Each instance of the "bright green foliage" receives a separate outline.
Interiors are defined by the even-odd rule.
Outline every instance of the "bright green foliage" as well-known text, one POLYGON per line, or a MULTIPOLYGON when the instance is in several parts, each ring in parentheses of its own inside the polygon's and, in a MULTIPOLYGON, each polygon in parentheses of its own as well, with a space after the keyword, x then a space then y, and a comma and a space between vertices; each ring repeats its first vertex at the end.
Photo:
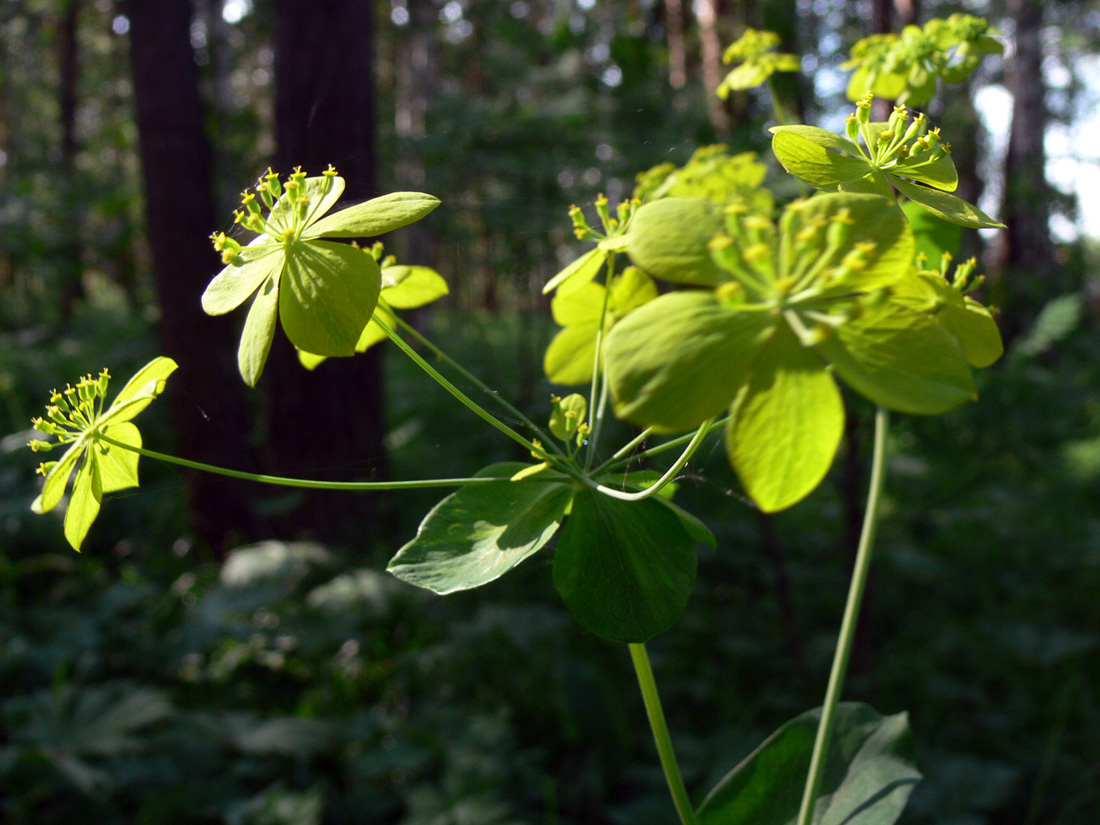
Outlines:
POLYGON ((748 200, 757 211, 767 212, 773 208, 773 199, 769 190, 761 188, 768 170, 753 151, 730 155, 725 144, 717 144, 698 148, 687 163, 680 167, 670 163, 660 164, 638 175, 633 197, 643 203, 667 197, 685 197, 702 198, 723 205, 733 200, 748 200))
POLYGON ((626 239, 626 247, 632 261, 652 276, 668 282, 696 286, 715 286, 723 279, 719 268, 713 260, 706 245, 723 226, 723 209, 712 201, 696 198, 669 197, 644 204, 636 212, 626 239))
POLYGON ((596 230, 587 222, 581 209, 574 205, 569 212, 573 224, 575 236, 580 240, 595 241, 599 245, 568 265, 548 281, 543 288, 543 295, 555 290, 564 293, 577 289, 592 281, 609 261, 613 261, 613 253, 623 248, 624 238, 636 206, 637 201, 624 201, 618 205, 615 216, 611 216, 608 199, 602 193, 594 203, 603 231, 596 230))
POLYGON ((62 391, 54 391, 46 408, 47 417, 33 419, 34 430, 44 435, 56 437, 56 441, 32 440, 28 445, 37 453, 68 445, 59 461, 43 463, 38 469, 45 479, 42 491, 31 506, 35 513, 44 513, 54 508, 62 499, 74 470, 76 474, 64 521, 65 536, 73 548, 78 551, 100 508, 103 494, 138 486, 138 453, 101 441, 101 435, 138 449, 142 446, 141 434, 131 420, 163 391, 166 379, 178 366, 172 359, 161 357, 152 361, 135 374, 105 410, 104 405, 110 377, 106 369, 96 377, 89 375, 62 391))
POLYGON ((939 128, 931 128, 928 119, 920 112, 909 122, 910 113, 903 107, 897 106, 886 123, 870 123, 871 98, 868 94, 858 102, 856 113, 847 118, 847 137, 816 127, 799 125, 773 127, 773 149, 777 158, 787 171, 819 190, 872 193, 890 197, 894 188, 911 201, 946 221, 968 227, 998 227, 1003 226, 974 206, 950 194, 958 187, 958 177, 950 154, 950 145, 941 140, 939 128))
MULTIPOLYGON (((393 256, 383 256, 383 245, 375 242, 368 254, 379 264, 381 273, 381 290, 375 312, 392 330, 397 324, 393 310, 418 308, 449 294, 448 284, 434 269, 421 266, 398 265, 393 256)), ((378 324, 371 320, 363 330, 355 346, 355 353, 363 353, 370 347, 385 340, 387 336, 378 324)), ((303 366, 311 370, 325 360, 325 356, 298 350, 298 357, 303 366)))
POLYGON ((947 83, 960 82, 970 75, 986 55, 1003 53, 1003 45, 991 35, 999 34, 983 19, 964 14, 953 14, 946 19, 932 18, 923 28, 915 25, 906 26, 900 36, 890 33, 873 35, 858 41, 851 49, 851 59, 840 67, 855 70, 847 89, 848 99, 857 100, 867 92, 908 105, 919 106, 925 104, 934 94, 938 77, 947 83))
POLYGON ((629 267, 613 278, 609 287, 589 282, 571 290, 559 290, 550 305, 554 319, 563 328, 551 342, 544 356, 544 369, 549 380, 557 384, 576 385, 591 381, 596 361, 596 346, 603 319, 602 329, 605 334, 620 320, 634 310, 657 297, 657 288, 651 278, 636 267, 629 267))
MULTIPOLYGON (((729 458, 750 496, 766 511, 781 510, 806 496, 825 476, 839 442, 844 417, 833 373, 876 403, 897 410, 927 414, 943 412, 975 396, 969 365, 953 330, 936 319, 931 302, 903 296, 923 295, 924 286, 912 269, 914 239, 902 212, 883 197, 859 194, 832 194, 790 204, 777 223, 738 204, 725 208, 724 230, 706 245, 695 235, 696 249, 684 249, 680 259, 690 261, 709 251, 723 283, 712 291, 672 293, 649 303, 621 322, 608 337, 607 372, 619 416, 666 431, 688 430, 729 408, 726 442, 729 458)), ((682 215, 697 216, 704 201, 670 199, 652 204, 670 212, 664 222, 643 222, 646 206, 638 211, 629 248, 633 256, 633 232, 669 233, 643 246, 673 249, 683 217, 673 211, 682 204, 682 215)))
POLYGON ((302 351, 325 356, 352 356, 378 301, 381 284, 380 269, 373 257, 350 245, 323 239, 378 236, 420 219, 438 206, 438 199, 421 193, 392 193, 326 216, 344 190, 344 182, 330 166, 323 175, 309 179, 299 168, 283 186, 275 173, 268 173, 256 186, 255 192, 245 192, 234 220, 258 236, 245 248, 222 232, 211 236, 216 250, 221 252, 226 266, 211 282, 202 296, 203 308, 210 315, 229 313, 254 294, 238 352, 238 366, 246 383, 254 387, 263 371, 278 318, 292 344, 302 351), (269 211, 265 219, 256 195, 269 211))
POLYGON ((962 229, 958 224, 954 224, 937 217, 912 201, 908 201, 901 206, 914 233, 918 261, 937 261, 943 253, 953 256, 958 253, 962 238, 962 229))
POLYGON ((697 559, 694 543, 675 513, 654 499, 628 503, 604 496, 585 488, 574 497, 571 513, 562 531, 554 557, 553 582, 572 614, 582 626, 605 638, 624 643, 642 642, 670 628, 685 608, 695 581, 697 559))
POLYGON ((907 301, 931 314, 956 338, 962 347, 971 366, 977 368, 988 367, 1003 355, 1003 342, 991 311, 969 296, 985 281, 983 277, 972 277, 977 261, 972 258, 957 266, 952 277, 947 277, 951 255, 943 253, 940 270, 920 269, 916 278, 905 281, 906 290, 899 289, 896 294, 899 300, 907 301))
MULTIPOLYGON (((906 713, 883 717, 866 704, 842 703, 837 707, 833 739, 812 821, 820 825, 891 825, 900 817, 909 795, 922 777, 913 764, 911 735, 906 713)), ((817 709, 801 715, 781 726, 755 751, 721 780, 697 808, 699 825, 788 825, 796 820, 821 711, 817 709)))
MULTIPOLYGON (((543 547, 557 531, 573 494, 572 486, 560 477, 521 481, 506 481, 465 487, 445 498, 428 513, 413 540, 400 549, 387 568, 393 575, 409 583, 443 594, 478 587, 497 578, 543 547)), ((512 462, 492 465, 481 470, 477 476, 508 478, 528 466, 512 462)))
POLYGON ((716 90, 716 95, 725 100, 731 91, 748 89, 765 83, 774 72, 795 72, 800 70, 800 60, 796 55, 772 51, 780 45, 780 37, 775 32, 748 28, 742 36, 728 47, 723 56, 723 61, 726 65, 740 60, 740 65, 727 74, 716 90))

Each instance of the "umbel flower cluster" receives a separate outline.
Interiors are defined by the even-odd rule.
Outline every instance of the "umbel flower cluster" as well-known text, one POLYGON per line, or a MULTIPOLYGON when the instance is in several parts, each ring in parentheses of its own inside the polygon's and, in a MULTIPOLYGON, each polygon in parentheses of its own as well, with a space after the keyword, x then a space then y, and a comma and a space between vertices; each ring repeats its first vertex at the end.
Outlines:
POLYGON ((238 350, 238 368, 247 385, 254 386, 262 374, 279 321, 291 343, 300 351, 319 358, 353 355, 376 307, 382 286, 382 273, 374 256, 352 244, 337 242, 342 239, 378 236, 418 220, 439 205, 439 199, 422 193, 398 192, 328 214, 345 190, 345 180, 331 166, 318 177, 309 177, 298 167, 283 184, 276 173, 268 171, 253 189, 242 194, 241 208, 234 213, 235 223, 257 236, 245 245, 221 232, 212 235, 215 250, 220 251, 225 268, 210 282, 202 298, 203 310, 212 315, 228 313, 252 298, 238 350))
POLYGON ((153 360, 134 375, 110 405, 104 409, 110 376, 106 368, 97 376, 88 375, 64 390, 52 392, 46 408, 46 416, 33 419, 34 431, 57 440, 32 439, 28 445, 36 452, 46 452, 58 447, 67 447, 60 460, 41 463, 37 471, 46 478, 41 492, 31 506, 36 513, 45 513, 60 504, 75 470, 71 494, 65 516, 64 529, 67 540, 77 551, 98 513, 103 494, 138 486, 137 464, 142 443, 141 434, 131 420, 163 391, 166 378, 178 367, 173 360, 161 357, 153 360))

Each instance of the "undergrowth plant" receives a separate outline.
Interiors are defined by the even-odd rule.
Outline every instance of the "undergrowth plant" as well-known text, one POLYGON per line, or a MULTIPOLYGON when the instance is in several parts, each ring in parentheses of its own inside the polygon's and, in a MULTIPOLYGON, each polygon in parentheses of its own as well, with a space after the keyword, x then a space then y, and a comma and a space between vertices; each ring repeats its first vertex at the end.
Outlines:
MULTIPOLYGON (((72 482, 63 526, 67 540, 78 550, 106 494, 137 485, 139 456, 268 484, 346 490, 452 487, 388 565, 396 578, 443 595, 488 584, 556 539, 552 582, 575 619, 591 633, 628 646, 675 807, 684 825, 751 823, 893 823, 920 777, 911 759, 906 714, 883 716, 868 706, 840 701, 871 557, 887 451, 889 413, 940 414, 977 397, 971 370, 996 362, 1003 350, 994 317, 973 295, 981 284, 973 260, 953 267, 949 225, 994 228, 999 223, 952 194, 958 182, 948 143, 927 116, 897 104, 886 122, 871 121, 873 95, 926 103, 938 81, 960 81, 997 44, 984 20, 958 15, 901 34, 871 38, 853 47, 851 96, 857 105, 842 134, 786 121, 776 99, 772 147, 781 167, 818 193, 783 204, 765 184, 768 168, 751 153, 732 154, 723 146, 702 147, 684 166, 665 164, 639 174, 634 196, 613 208, 602 195, 594 204, 595 221, 575 206, 569 213, 577 238, 594 246, 548 282, 553 316, 561 328, 545 352, 544 369, 551 382, 584 390, 553 397, 546 423, 530 420, 401 318, 397 311, 429 303, 447 292, 446 282, 430 268, 400 265, 377 243, 366 249, 342 239, 377 237, 427 216, 440 201, 422 193, 396 193, 333 212, 345 184, 332 167, 314 178, 297 169, 284 180, 270 170, 245 194, 235 217, 241 233, 211 236, 224 265, 201 298, 207 314, 224 314, 248 303, 238 354, 241 377, 251 387, 259 381, 278 325, 310 369, 389 339, 463 405, 531 453, 530 461, 494 463, 462 478, 350 483, 261 476, 197 463, 145 449, 133 418, 163 391, 176 363, 158 357, 132 377, 109 405, 107 370, 52 394, 31 449, 65 449, 61 459, 40 465, 46 481, 32 508, 45 513, 60 504, 72 482), (676 477, 711 434, 721 431, 728 459, 750 501, 767 514, 791 507, 813 492, 827 474, 843 437, 846 413, 840 383, 877 405, 870 487, 853 576, 823 705, 786 723, 694 805, 680 775, 644 644, 672 627, 686 606, 696 577, 697 545, 717 545, 706 525, 672 501, 676 477), (601 437, 611 414, 637 426, 636 437, 612 450, 601 437), (444 370, 483 391, 515 427, 458 388, 444 370), (630 469, 674 450, 679 454, 664 471, 630 469)), ((719 92, 767 83, 772 72, 797 70, 795 57, 774 52, 777 36, 749 30, 727 53, 727 62, 740 61, 719 92)))

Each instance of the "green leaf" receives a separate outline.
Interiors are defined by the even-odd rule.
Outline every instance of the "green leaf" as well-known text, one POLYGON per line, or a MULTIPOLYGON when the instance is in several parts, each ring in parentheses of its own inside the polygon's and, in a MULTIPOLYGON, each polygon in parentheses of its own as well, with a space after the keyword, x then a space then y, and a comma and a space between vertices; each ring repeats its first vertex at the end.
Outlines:
POLYGON ((434 270, 427 267, 398 265, 386 267, 381 271, 382 288, 387 304, 398 309, 408 309, 420 307, 449 294, 447 282, 434 270))
POLYGON ((710 201, 697 198, 664 198, 644 204, 634 213, 628 235, 628 253, 633 263, 652 276, 673 283, 701 286, 715 286, 723 279, 722 274, 712 259, 708 246, 709 241, 724 227, 722 207, 710 201))
POLYGON ((658 496, 654 500, 670 509, 680 521, 681 525, 693 541, 706 546, 713 550, 717 550, 717 539, 708 527, 697 517, 662 496, 658 496))
MULTIPOLYGON (((813 816, 814 825, 892 825, 899 818, 911 793, 921 776, 912 763, 911 737, 906 713, 884 717, 865 704, 841 703, 837 708, 832 742, 825 764, 824 778, 813 816)), ((719 782, 698 808, 699 825, 792 825, 796 822, 820 716, 819 709, 800 715, 775 731, 762 745, 719 782)))
POLYGON ((588 326, 598 328, 604 305, 606 292, 602 285, 594 283, 587 283, 568 290, 559 290, 551 301, 551 311, 554 321, 563 327, 578 326, 588 326))
POLYGON ((238 365, 240 374, 248 386, 255 387, 263 371, 274 335, 278 315, 279 297, 279 288, 275 279, 271 279, 264 284, 254 297, 242 333, 238 349, 238 365))
POLYGON ((70 445, 53 469, 47 476, 44 482, 42 491, 32 504, 31 508, 33 512, 40 514, 50 511, 59 503, 65 492, 70 477, 86 445, 83 440, 79 440, 70 445))
POLYGON ((607 339, 606 364, 617 415, 635 423, 665 431, 687 431, 725 411, 745 381, 754 358, 775 329, 776 321, 766 312, 743 313, 716 298, 712 292, 681 292, 664 295, 636 310, 614 327, 607 339))
POLYGON ((568 386, 576 386, 591 382, 595 361, 598 320, 588 325, 570 326, 558 332, 548 347, 544 355, 544 370, 547 377, 552 383, 568 386))
MULTIPOLYGON (((138 473, 138 462, 141 456, 136 452, 100 441, 94 441, 92 448, 96 453, 101 481, 102 492, 107 493, 139 486, 138 473)), ((136 426, 128 422, 103 427, 103 434, 115 440, 138 448, 142 447, 142 438, 136 426)))
MULTIPOLYGON (((536 477, 518 482, 505 481, 464 487, 444 499, 431 510, 421 524, 416 537, 399 550, 388 566, 389 573, 409 583, 442 594, 478 587, 496 579, 545 545, 558 529, 573 493, 573 486, 558 479, 536 477)), ((508 462, 490 465, 476 475, 491 477, 510 477, 528 465, 508 462)))
POLYGON ((413 223, 433 211, 440 203, 439 199, 423 193, 407 192, 398 192, 382 196, 331 214, 308 227, 301 237, 305 240, 323 237, 337 238, 375 237, 413 223))
POLYGON ((543 288, 543 295, 558 289, 560 295, 586 285, 596 277, 607 260, 608 252, 600 248, 591 250, 573 261, 549 280, 543 288))
POLYGON ((587 488, 578 492, 558 543, 553 562, 553 581, 573 616, 588 630, 609 640, 626 643, 642 642, 670 628, 685 608, 695 581, 697 560, 694 543, 673 511, 653 500, 627 502, 614 499, 587 488))
POLYGON ((103 492, 96 454, 94 450, 87 450, 81 466, 76 475, 64 520, 64 533, 71 546, 79 552, 82 542, 99 512, 103 492))
POLYGON ((821 358, 803 345, 784 324, 767 344, 754 365, 751 377, 734 401, 726 431, 726 446, 729 459, 749 495, 764 512, 777 512, 795 504, 815 489, 828 472, 843 434, 845 414, 840 392, 821 358))
POLYGON ((855 390, 880 405, 901 412, 917 414, 939 414, 976 397, 976 392, 964 351, 953 336, 930 315, 907 307, 896 301, 889 301, 879 307, 867 308, 862 316, 839 327, 834 337, 829 337, 819 345, 820 350, 834 366, 838 375, 855 390))
MULTIPOLYGON (((236 309, 269 278, 277 278, 282 269, 284 261, 284 255, 281 247, 258 252, 259 257, 250 258, 247 247, 241 254, 247 261, 241 265, 231 264, 224 267, 213 279, 204 291, 201 301, 204 312, 209 315, 221 315, 236 309)), ((275 242, 269 236, 261 235, 252 241, 251 246, 275 242)))
POLYGON ((279 316, 287 336, 294 345, 305 351, 326 356, 347 356, 355 353, 355 346, 377 303, 381 286, 381 273, 374 258, 349 245, 322 241, 288 245, 287 265, 279 291, 279 316))
POLYGON ((152 360, 131 377, 110 405, 109 410, 116 408, 127 402, 140 398, 144 398, 150 401, 162 392, 166 379, 179 367, 173 359, 161 356, 152 360))
POLYGON ((908 281, 898 291, 897 298, 906 303, 910 303, 921 311, 930 312, 960 344, 970 365, 977 368, 988 367, 1003 355, 1003 343, 997 324, 988 309, 972 299, 963 295, 938 272, 924 271, 916 275, 914 280, 908 281))
POLYGON ((961 244, 962 230, 960 226, 937 217, 913 201, 907 201, 902 207, 915 237, 917 254, 924 253, 930 267, 936 268, 939 264, 944 251, 953 256, 957 255, 961 244))
POLYGON ((893 178, 892 181, 900 193, 946 221, 970 228, 997 228, 1005 226, 990 217, 976 207, 949 193, 914 184, 901 179, 893 178))
MULTIPOLYGON (((867 191, 866 186, 862 189, 851 189, 860 186, 859 181, 874 171, 872 165, 860 155, 857 147, 849 141, 825 130, 814 127, 777 127, 773 132, 772 148, 778 160, 788 172, 817 188, 827 191, 836 191, 841 184, 851 183, 851 187, 846 187, 846 191, 867 191), (835 149, 841 149, 849 154, 842 154, 835 149)), ((872 193, 886 194, 875 189, 872 193)))
POLYGON ((951 192, 956 191, 958 184, 958 178, 957 171, 950 155, 945 154, 935 160, 928 160, 918 163, 914 163, 907 161, 900 162, 894 167, 887 170, 889 174, 902 176, 928 185, 940 190, 951 192))

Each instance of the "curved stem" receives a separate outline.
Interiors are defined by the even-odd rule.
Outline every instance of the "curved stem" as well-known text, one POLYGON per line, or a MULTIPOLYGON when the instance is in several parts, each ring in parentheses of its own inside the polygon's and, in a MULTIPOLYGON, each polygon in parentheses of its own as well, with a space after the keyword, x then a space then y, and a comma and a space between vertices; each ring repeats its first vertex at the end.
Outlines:
POLYGON ((304 479, 265 475, 233 470, 186 459, 131 445, 99 433, 98 440, 152 459, 223 476, 277 486, 313 489, 355 491, 412 489, 474 485, 511 480, 506 477, 478 477, 400 481, 344 482, 304 479))
POLYGON ((853 645, 858 617, 869 573, 879 501, 883 485, 888 424, 888 412, 880 406, 876 413, 873 459, 868 499, 850 587, 811 759, 810 767, 797 820, 797 825, 810 825, 823 774, 835 718, 835 712, 843 686, 853 645))
POLYGON ((546 452, 502 422, 471 399, 437 371, 375 313, 371 318, 403 352, 465 406, 496 429, 534 453, 546 452))
POLYGON ((709 432, 710 419, 703 423, 696 432, 679 458, 659 479, 650 486, 640 492, 628 493, 593 482, 590 478, 585 480, 599 492, 614 498, 626 501, 636 501, 645 499, 655 495, 675 477, 691 458, 709 432))
MULTIPOLYGON (((600 469, 614 469, 624 464, 645 459, 677 447, 692 440, 697 436, 697 432, 683 435, 662 444, 655 446, 637 454, 606 463, 600 469)), ((706 435, 729 422, 729 416, 713 421, 705 422, 706 435)))
POLYGON ((428 349, 438 358, 445 362, 468 381, 476 386, 495 401, 508 412, 515 416, 533 431, 545 440, 545 446, 556 449, 556 445, 544 429, 539 427, 527 416, 490 387, 462 366, 398 315, 393 315, 399 327, 428 349))
POLYGON ((637 446, 646 440, 653 432, 654 427, 647 427, 638 435, 622 447, 617 450, 613 455, 600 465, 593 470, 593 473, 597 473, 606 468, 613 463, 621 459, 637 446))
POLYGON ((647 714, 654 737, 660 759, 678 814, 683 825, 696 825, 697 821, 684 785, 676 759, 667 727, 648 656, 644 643, 631 643, 629 648, 641 690, 647 714))

